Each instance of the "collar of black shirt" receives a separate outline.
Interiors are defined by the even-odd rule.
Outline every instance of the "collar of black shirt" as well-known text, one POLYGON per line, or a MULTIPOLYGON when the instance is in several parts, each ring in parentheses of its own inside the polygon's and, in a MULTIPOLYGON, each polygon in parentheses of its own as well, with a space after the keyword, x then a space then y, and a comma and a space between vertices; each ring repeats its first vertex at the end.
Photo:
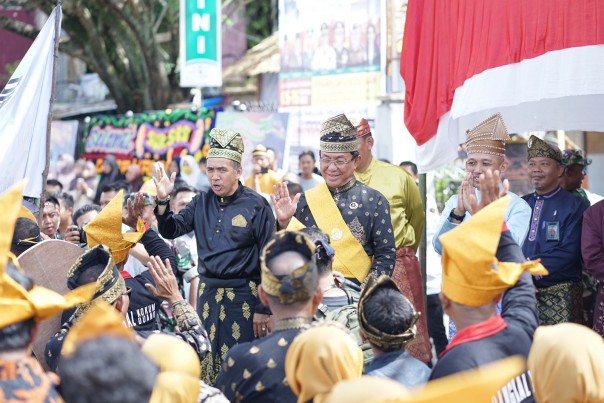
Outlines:
POLYGON ((226 197, 220 197, 216 195, 212 192, 217 199, 219 204, 222 205, 227 205, 229 204, 239 197, 244 191, 244 187, 240 181, 238 184, 237 190, 231 195, 226 197))

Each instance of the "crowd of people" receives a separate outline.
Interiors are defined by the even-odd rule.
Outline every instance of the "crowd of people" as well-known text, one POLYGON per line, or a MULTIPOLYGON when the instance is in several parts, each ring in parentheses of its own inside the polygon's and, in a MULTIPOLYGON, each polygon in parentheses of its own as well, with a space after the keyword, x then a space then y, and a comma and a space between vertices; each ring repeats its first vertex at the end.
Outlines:
POLYGON ((239 132, 212 128, 208 156, 198 162, 191 155, 153 166, 151 178, 144 182, 140 167, 131 164, 123 175, 114 156, 106 156, 98 180, 93 164, 62 156, 57 177, 49 180, 40 208, 22 195, 22 182, 0 196, 0 305, 0 401, 15 402, 303 402, 604 402, 602 354, 604 325, 602 282, 604 202, 591 203, 581 184, 588 161, 579 150, 564 150, 534 136, 528 142, 528 175, 535 192, 519 197, 508 190, 505 143, 510 139, 502 117, 498 113, 466 132, 467 174, 457 193, 447 201, 439 219, 434 206, 423 207, 417 183, 417 167, 407 160, 399 167, 372 157, 375 140, 366 119, 351 120, 340 114, 321 124, 318 160, 311 150, 299 154, 300 174, 279 172, 274 151, 259 144, 251 153, 254 165, 250 177, 242 178, 243 137, 239 132), (35 275, 27 255, 41 256, 58 242, 65 248, 81 247, 80 254, 46 277, 35 275), (427 221, 436 260, 429 260, 427 291, 416 253, 427 221), (39 331, 47 319, 61 317, 51 334, 39 331), (45 282, 47 277, 61 278, 63 293, 51 290, 57 282, 45 282), (43 353, 32 354, 32 345, 42 341, 43 353))

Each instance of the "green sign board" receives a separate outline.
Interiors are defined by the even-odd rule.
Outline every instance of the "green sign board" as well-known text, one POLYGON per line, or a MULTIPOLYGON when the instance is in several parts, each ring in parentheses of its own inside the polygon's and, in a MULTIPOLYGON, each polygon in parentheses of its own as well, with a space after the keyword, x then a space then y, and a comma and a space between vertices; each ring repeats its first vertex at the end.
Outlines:
POLYGON ((221 0, 180 0, 180 87, 216 87, 222 85, 221 52, 221 0))

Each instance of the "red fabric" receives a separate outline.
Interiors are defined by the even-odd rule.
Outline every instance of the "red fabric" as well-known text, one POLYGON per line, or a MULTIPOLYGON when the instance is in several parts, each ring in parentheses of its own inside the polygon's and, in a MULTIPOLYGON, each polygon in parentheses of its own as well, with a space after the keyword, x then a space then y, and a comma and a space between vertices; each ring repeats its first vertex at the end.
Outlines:
POLYGON ((503 223, 501 232, 504 232, 509 230, 505 221, 503 223))
POLYGON ((495 1, 473 0, 409 0, 407 11, 400 70, 406 86, 405 101, 405 124, 419 146, 424 144, 436 134, 440 117, 451 110, 455 90, 471 77, 489 69, 537 57, 547 52, 581 46, 604 44, 604 3, 598 0, 501 0, 495 1))
POLYGON ((410 247, 402 247, 396 250, 396 258, 395 267, 391 276, 393 280, 415 308, 421 315, 417 323, 417 333, 415 339, 408 344, 406 348, 410 355, 419 360, 426 363, 430 362, 432 358, 431 346, 430 344, 427 323, 427 312, 424 301, 424 291, 423 286, 424 282, 422 278, 420 265, 414 250, 410 247))
POLYGON ((492 318, 478 324, 465 328, 457 333, 446 348, 440 355, 440 357, 444 356, 449 351, 453 348, 464 343, 481 340, 496 334, 507 328, 507 324, 501 316, 497 315, 492 318))
POLYGON ((126 279, 131 279, 133 278, 130 273, 129 274, 126 270, 122 270, 120 273, 121 277, 125 280, 126 279))

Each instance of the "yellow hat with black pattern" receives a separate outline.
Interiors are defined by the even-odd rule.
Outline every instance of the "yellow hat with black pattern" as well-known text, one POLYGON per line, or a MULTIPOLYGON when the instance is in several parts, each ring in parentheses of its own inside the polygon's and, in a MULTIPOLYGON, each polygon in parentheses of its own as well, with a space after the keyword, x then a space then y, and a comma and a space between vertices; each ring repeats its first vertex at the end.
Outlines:
POLYGON ((210 149, 206 158, 224 158, 229 159, 238 163, 241 163, 242 156, 244 151, 244 144, 240 133, 230 130, 229 130, 215 128, 210 131, 210 149))

